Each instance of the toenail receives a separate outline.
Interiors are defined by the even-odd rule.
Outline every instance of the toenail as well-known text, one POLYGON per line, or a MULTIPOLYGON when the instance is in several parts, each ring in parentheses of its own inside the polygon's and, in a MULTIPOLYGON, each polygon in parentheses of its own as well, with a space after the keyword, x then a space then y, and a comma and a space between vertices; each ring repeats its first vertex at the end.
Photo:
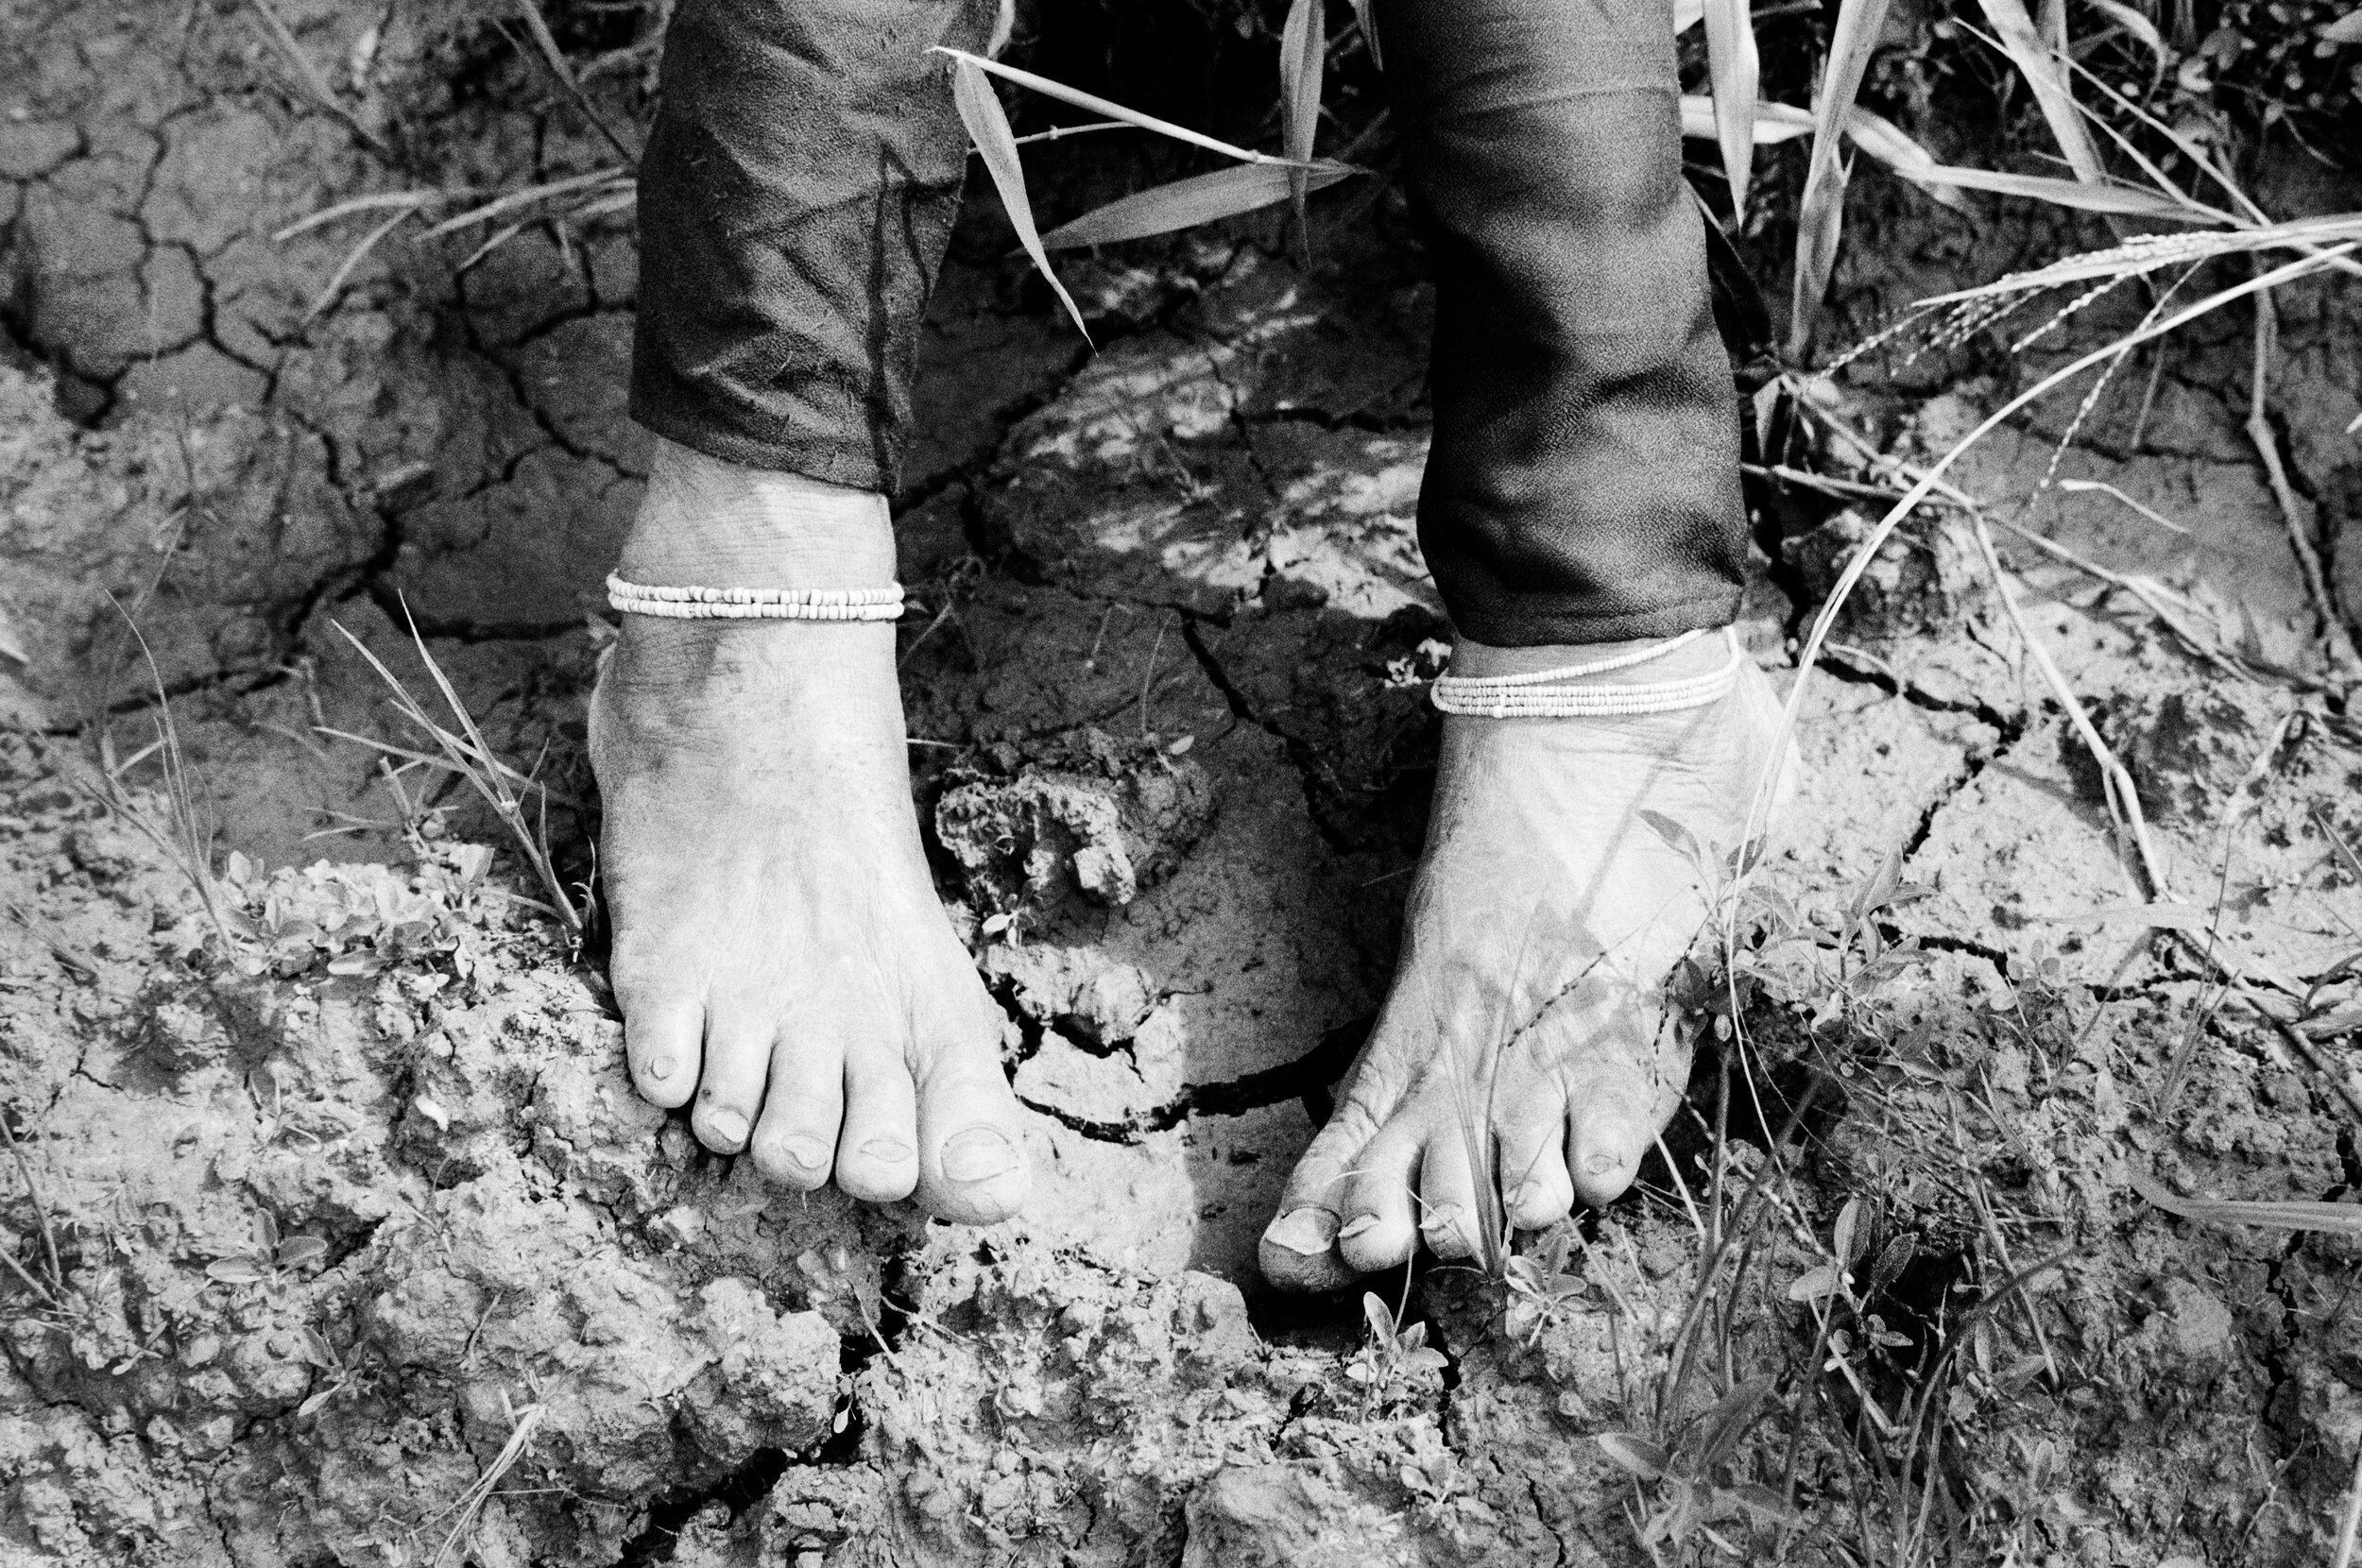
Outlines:
POLYGON ((1264 1238, 1280 1247, 1306 1256, 1315 1256, 1327 1253, 1338 1235, 1338 1217, 1329 1210, 1309 1206, 1292 1210, 1274 1221, 1265 1231, 1264 1238))
POLYGON ((1613 1154, 1598 1153, 1588 1157, 1585 1162, 1585 1168, 1590 1174, 1600 1175, 1610 1174, 1618 1168, 1622 1162, 1613 1154))
POLYGON ((984 1182, 1017 1168, 1017 1153, 1003 1134, 991 1129, 978 1128, 962 1132, 945 1142, 941 1158, 943 1173, 951 1181, 966 1184, 984 1182))
POLYGON ((827 1165, 830 1155, 829 1145, 811 1135, 796 1134, 780 1137, 776 1146, 779 1155, 788 1163, 805 1171, 817 1171, 827 1165))
POLYGON ((676 1059, 669 1056, 656 1058, 647 1068, 648 1077, 657 1080, 664 1080, 672 1077, 677 1065, 676 1059))
POLYGON ((909 1160, 913 1152, 911 1145, 892 1135, 879 1135, 868 1140, 860 1147, 860 1152, 865 1157, 881 1165, 898 1166, 909 1160))
POLYGON ((1443 1204, 1433 1207, 1420 1222, 1419 1228, 1426 1232, 1439 1232, 1457 1226, 1461 1216, 1461 1207, 1456 1204, 1443 1204))
POLYGON ((1377 1215, 1366 1214, 1358 1217, 1344 1225, 1337 1234, 1340 1240, 1354 1238, 1376 1227, 1379 1223, 1377 1215))
POLYGON ((743 1146, 747 1135, 749 1124, 745 1116, 733 1111, 710 1112, 705 1119, 707 1129, 712 1139, 733 1150, 743 1146))

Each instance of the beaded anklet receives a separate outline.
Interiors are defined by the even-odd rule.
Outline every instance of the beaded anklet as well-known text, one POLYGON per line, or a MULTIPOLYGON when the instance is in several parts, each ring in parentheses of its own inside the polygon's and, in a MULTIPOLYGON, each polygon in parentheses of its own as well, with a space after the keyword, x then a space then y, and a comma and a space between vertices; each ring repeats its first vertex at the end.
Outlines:
POLYGON ((1703 629, 1686 632, 1658 644, 1586 664, 1498 677, 1462 677, 1446 673, 1432 684, 1431 702, 1442 713, 1499 719, 1635 715, 1677 711, 1707 706, 1730 691, 1746 656, 1733 627, 1725 630, 1731 656, 1719 669, 1701 675, 1651 683, 1568 685, 1561 683, 1649 662, 1668 655, 1707 634, 1703 629))
POLYGON ((609 604, 620 612, 673 619, 772 619, 843 622, 891 622, 899 619, 904 610, 903 590, 899 584, 878 588, 847 589, 718 588, 696 587, 657 587, 638 585, 610 574, 605 581, 609 604))

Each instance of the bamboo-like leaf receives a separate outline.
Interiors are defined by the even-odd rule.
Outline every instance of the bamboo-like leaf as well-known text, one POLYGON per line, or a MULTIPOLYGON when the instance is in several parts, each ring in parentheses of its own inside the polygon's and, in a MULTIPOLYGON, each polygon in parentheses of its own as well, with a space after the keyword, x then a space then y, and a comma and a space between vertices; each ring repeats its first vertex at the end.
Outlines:
POLYGON ((1018 68, 948 46, 934 45, 930 51, 1087 111, 1246 162, 1287 162, 1227 143, 1018 68))
POLYGON ((1077 306, 1051 266, 1033 216, 1012 129, 993 90, 971 56, 957 60, 954 74, 954 93, 956 108, 991 177, 1021 246, 1088 341, 1088 332, 1077 306))
POLYGON ((1814 144, 1800 208, 1789 349, 1791 357, 1801 360, 1810 343, 1814 322, 1828 283, 1841 232, 1846 169, 1840 160, 1840 129, 1857 96, 1872 53, 1883 32, 1890 0, 1841 0, 1814 107, 1814 144))
MULTIPOLYGON (((1772 145, 1810 135, 1814 121, 1809 111, 1781 103, 1759 101, 1754 110, 1752 134, 1754 146, 1772 145)), ((1683 136, 1711 141, 1717 138, 1716 100, 1707 94, 1688 94, 1679 99, 1683 136)))
MULTIPOLYGON (((1279 58, 1283 152, 1287 158, 1302 164, 1310 161, 1316 138, 1326 51, 1324 0, 1292 0, 1283 29, 1279 58)), ((1288 171, 1288 194, 1294 209, 1299 234, 1304 231, 1308 185, 1306 173, 1300 168, 1288 171)))
MULTIPOLYGON (((1075 218, 1041 237, 1045 249, 1057 250, 1106 244, 1167 232, 1272 206, 1290 197, 1290 181, 1298 172, 1275 163, 1236 166, 1175 181, 1124 196, 1075 218)), ((1301 173, 1307 192, 1322 190, 1360 171, 1345 165, 1328 163, 1301 173)))
POLYGON ((2081 111, 2075 102, 2059 58, 2043 40, 2022 0, 1978 0, 2006 52, 2027 79, 2055 140, 2079 179, 2097 182, 2103 178, 2104 170, 2081 111))
POLYGON ((1731 196, 1735 224, 1743 218, 1752 161, 1753 130, 1759 79, 1758 58, 1748 0, 1705 0, 1703 12, 1719 145, 1731 196))
POLYGON ((2205 214, 2157 193, 2111 181, 2090 183, 1953 165, 1931 165, 1908 176, 1924 184, 1958 187, 2028 197, 2077 210, 2189 223, 2206 223, 2205 214))
POLYGON ((1375 0, 1351 0, 1358 23, 1373 64, 1382 71, 1384 68, 1378 31, 1375 24, 1374 6, 1375 0))

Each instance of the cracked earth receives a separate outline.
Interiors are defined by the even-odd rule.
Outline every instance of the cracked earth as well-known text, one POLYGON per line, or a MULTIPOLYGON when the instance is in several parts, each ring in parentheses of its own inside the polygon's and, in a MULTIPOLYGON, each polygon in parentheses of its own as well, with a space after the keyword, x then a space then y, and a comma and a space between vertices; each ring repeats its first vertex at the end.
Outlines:
MULTIPOLYGON (((419 682, 414 623, 503 754, 556 782, 560 844, 581 844, 580 712, 604 633, 597 585, 640 490, 642 448, 621 408, 637 264, 626 213, 420 241, 416 222, 347 267, 383 209, 285 233, 351 197, 431 188, 495 192, 596 170, 613 155, 489 30, 452 9, 277 10, 342 108, 321 113, 254 6, 2 3, 0 73, 0 1118, 23 1157, 1 1202, 0 1561, 210 1563, 1635 1563, 1649 1498, 1593 1438, 1681 1423, 1653 1395, 1700 1261, 1675 1176, 1697 1185, 1715 1064, 1636 1196, 1580 1226, 1577 1304, 1511 1334, 1495 1287, 1446 1270, 1382 1287, 1428 1326, 1444 1365, 1359 1376, 1360 1305, 1273 1299, 1253 1273, 1254 1239, 1379 998, 1425 808, 1443 619, 1413 541, 1429 298, 1396 202, 1339 202, 1301 264, 1269 233, 1182 243, 1152 267, 1078 263, 1093 352, 1030 289, 988 198, 970 204, 924 342, 920 431, 900 517, 906 699, 940 879, 1010 1020, 1007 1065, 1034 1124, 1040 1196, 1026 1217, 981 1235, 764 1186, 630 1096, 604 987, 530 911, 490 819, 328 730, 408 741, 346 633, 419 682), (159 690, 218 830, 231 963, 185 875, 93 780, 145 745, 159 690)), ((1797 909, 1837 916, 1889 861, 1926 895, 1883 912, 1907 973, 1841 1010, 1813 960, 1749 1003, 1764 1095, 1827 1086, 1772 1236, 1758 1328, 1731 1341, 1722 1372, 1781 1374, 1786 1410, 1738 1447, 1744 1474, 1794 1488, 1809 1525, 1749 1538, 1805 1561, 1853 1561, 1864 1411, 1904 1386, 1838 1387, 1788 1290, 1852 1198, 1897 1267, 1881 1310, 1921 1345, 2029 1260, 2072 1245, 2069 1261, 1967 1337, 1940 1489, 1979 1560, 2317 1561, 2362 1442, 2351 1239, 2200 1226, 2145 1204, 2136 1176, 2211 1198, 2341 1200, 2359 1179, 2346 1034, 2273 1031, 2123 916, 2140 895, 2092 772, 1983 580, 1957 518, 1935 513, 1879 560, 1803 706, 1807 785, 1769 876, 1797 909)), ((2206 912, 2213 947, 2278 997, 2335 997, 2362 920, 2362 743, 2318 690, 2324 631, 2245 426, 2242 325, 2177 344, 2094 410, 2060 472, 2133 497, 2039 486, 2065 411, 2006 433, 1960 469, 1963 488, 2091 560, 2164 582, 2267 679, 2226 674, 2127 596, 2021 549, 2030 619, 2140 782, 2175 897, 2206 912)), ((2275 431, 2347 617, 2358 609, 2355 313, 2345 286, 2282 303, 2288 365, 2275 431)), ((2070 235, 1958 219, 1869 190, 1839 295, 1850 319, 2059 248, 2070 235)), ((1864 518, 1832 502, 1765 488, 1744 633, 1777 679, 1864 518)), ((1830 404, 1889 454, 1939 452, 2027 363, 1973 355, 1855 368, 1830 404)), ((629 48, 572 35, 610 117, 629 124, 629 48)))

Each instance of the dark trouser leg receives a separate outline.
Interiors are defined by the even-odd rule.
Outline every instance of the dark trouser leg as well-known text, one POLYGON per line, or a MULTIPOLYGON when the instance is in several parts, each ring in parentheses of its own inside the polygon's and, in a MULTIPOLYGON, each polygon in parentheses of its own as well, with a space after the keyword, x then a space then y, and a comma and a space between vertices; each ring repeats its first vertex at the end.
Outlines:
POLYGON ((963 186, 967 140, 952 103, 948 64, 931 45, 983 49, 996 11, 995 0, 682 0, 667 33, 660 109, 640 178, 641 283, 630 412, 641 424, 717 459, 881 492, 894 490, 906 440, 916 346, 963 186))
POLYGON ((1676 69, 1669 0, 1380 0, 1377 15, 1412 201, 1429 239, 1438 294, 1431 376, 1436 425, 1419 507, 1421 547, 1461 634, 1500 647, 1659 637, 1733 619, 1745 558, 1737 414, 1728 363, 1713 322, 1700 215, 1681 176, 1676 69))

